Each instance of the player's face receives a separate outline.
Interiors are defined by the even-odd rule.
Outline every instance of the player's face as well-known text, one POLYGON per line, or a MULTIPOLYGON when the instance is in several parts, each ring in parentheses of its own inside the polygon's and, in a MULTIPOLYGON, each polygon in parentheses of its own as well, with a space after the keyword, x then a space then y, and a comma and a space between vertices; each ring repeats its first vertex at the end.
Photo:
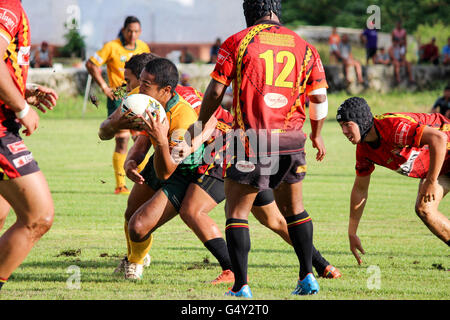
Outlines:
POLYGON ((148 95, 152 97, 162 104, 165 107, 167 101, 167 97, 171 95, 171 88, 172 87, 168 86, 161 88, 155 82, 155 77, 151 74, 144 70, 143 70, 140 76, 139 81, 140 86, 139 93, 148 95))
POLYGON ((126 68, 124 71, 124 76, 126 83, 126 89, 128 93, 132 91, 134 89, 139 86, 139 79, 135 76, 131 70, 126 68))
POLYGON ((135 44, 135 43, 138 39, 141 33, 141 27, 139 23, 135 22, 128 24, 128 25, 122 32, 126 42, 129 44, 135 44))
POLYGON ((356 144, 360 142, 361 138, 360 131, 358 126, 355 122, 351 121, 347 121, 349 122, 339 122, 340 125, 343 133, 352 144, 356 144))

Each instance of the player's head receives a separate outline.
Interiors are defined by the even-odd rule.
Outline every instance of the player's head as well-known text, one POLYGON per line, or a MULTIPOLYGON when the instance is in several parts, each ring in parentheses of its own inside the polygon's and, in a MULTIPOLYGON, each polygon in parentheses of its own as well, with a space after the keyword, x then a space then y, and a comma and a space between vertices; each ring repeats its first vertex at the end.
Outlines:
POLYGON ((253 26, 256 21, 266 16, 275 15, 281 20, 281 0, 244 0, 243 4, 244 14, 246 21, 248 27, 253 26))
POLYGON ((163 100, 172 95, 174 92, 179 80, 179 73, 174 63, 167 59, 163 58, 156 58, 147 63, 140 76, 140 93, 150 95, 164 105, 167 101, 163 100))
POLYGON ((369 106, 364 98, 357 97, 353 97, 344 101, 338 109, 337 112, 336 119, 341 126, 343 134, 354 144, 363 142, 373 125, 373 116, 369 106))
POLYGON ((152 53, 144 53, 132 56, 125 64, 124 71, 124 76, 127 86, 127 93, 139 86, 139 78, 142 71, 145 67, 147 63, 154 59, 159 58, 160 57, 152 53))
POLYGON ((138 39, 141 33, 141 24, 138 18, 134 16, 129 16, 125 19, 123 27, 121 30, 121 33, 123 37, 125 42, 128 44, 135 44, 135 43, 138 39))

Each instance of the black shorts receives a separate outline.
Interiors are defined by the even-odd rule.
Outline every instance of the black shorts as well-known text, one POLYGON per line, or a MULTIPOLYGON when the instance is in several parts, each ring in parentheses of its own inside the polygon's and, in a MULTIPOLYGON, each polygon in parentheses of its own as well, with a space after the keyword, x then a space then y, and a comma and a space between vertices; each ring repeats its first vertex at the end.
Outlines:
POLYGON ((40 171, 38 166, 32 155, 20 137, 18 133, 12 133, 7 131, 4 136, 0 138, 0 181, 5 180, 10 180, 36 172, 40 171))
POLYGON ((226 172, 226 177, 242 184, 250 185, 260 190, 271 189, 276 189, 282 182, 293 184, 302 181, 306 174, 306 156, 304 151, 295 154, 274 156, 260 158, 255 161, 238 161, 230 165, 226 172))
POLYGON ((373 55, 374 57, 377 51, 377 48, 366 48, 366 59, 369 59, 373 57, 373 55))

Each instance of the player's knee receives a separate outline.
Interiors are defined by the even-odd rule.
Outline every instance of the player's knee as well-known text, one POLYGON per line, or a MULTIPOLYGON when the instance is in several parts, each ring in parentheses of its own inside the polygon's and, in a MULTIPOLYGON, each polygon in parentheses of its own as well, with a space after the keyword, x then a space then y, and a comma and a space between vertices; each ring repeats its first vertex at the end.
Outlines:
POLYGON ((144 240, 148 235, 149 237, 149 231, 144 225, 144 224, 138 221, 133 221, 133 220, 129 222, 129 234, 131 241, 136 242, 140 242, 144 240))
POLYGON ((54 216, 54 212, 52 207, 43 212, 39 215, 36 215, 36 217, 31 219, 27 219, 27 221, 22 222, 25 226, 29 232, 32 241, 36 241, 40 239, 43 235, 49 231, 53 224, 54 216))
POLYGON ((433 212, 432 208, 428 205, 421 204, 417 204, 415 207, 415 211, 418 217, 422 219, 423 220, 427 220, 428 218, 433 212))
POLYGON ((190 206, 182 206, 180 209, 179 214, 181 219, 189 226, 189 224, 199 213, 199 211, 194 209, 190 206))

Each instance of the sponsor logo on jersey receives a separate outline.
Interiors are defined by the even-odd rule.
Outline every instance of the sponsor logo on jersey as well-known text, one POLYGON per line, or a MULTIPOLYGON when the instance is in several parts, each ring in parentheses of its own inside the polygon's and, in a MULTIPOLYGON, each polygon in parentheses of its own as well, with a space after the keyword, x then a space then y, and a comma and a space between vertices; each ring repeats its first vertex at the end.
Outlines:
POLYGON ((22 167, 28 164, 33 161, 33 157, 31 153, 30 154, 24 155, 18 158, 14 159, 13 160, 14 165, 17 169, 18 168, 22 167))
POLYGON ((15 154, 28 150, 23 140, 13 143, 9 144, 8 143, 7 147, 12 154, 15 154))
POLYGON ((27 47, 20 47, 19 49, 18 56, 18 60, 17 60, 19 65, 29 65, 30 55, 30 46, 25 46, 27 47))
POLYGON ((221 48, 220 49, 218 53, 217 62, 217 63, 221 65, 227 60, 230 55, 230 53, 225 50, 221 48))
POLYGON ((288 101, 288 100, 284 95, 276 93, 268 93, 264 96, 264 100, 266 104, 269 108, 276 109, 282 108, 287 105, 288 101))
POLYGON ((16 28, 19 22, 19 20, 17 16, 11 11, 5 8, 0 8, 0 20, 3 25, 4 26, 5 26, 7 30, 11 32, 14 28, 16 28))
POLYGON ((401 123, 397 128, 396 132, 395 133, 394 141, 398 144, 403 146, 407 144, 406 143, 409 131, 411 127, 409 124, 405 123, 401 123))

